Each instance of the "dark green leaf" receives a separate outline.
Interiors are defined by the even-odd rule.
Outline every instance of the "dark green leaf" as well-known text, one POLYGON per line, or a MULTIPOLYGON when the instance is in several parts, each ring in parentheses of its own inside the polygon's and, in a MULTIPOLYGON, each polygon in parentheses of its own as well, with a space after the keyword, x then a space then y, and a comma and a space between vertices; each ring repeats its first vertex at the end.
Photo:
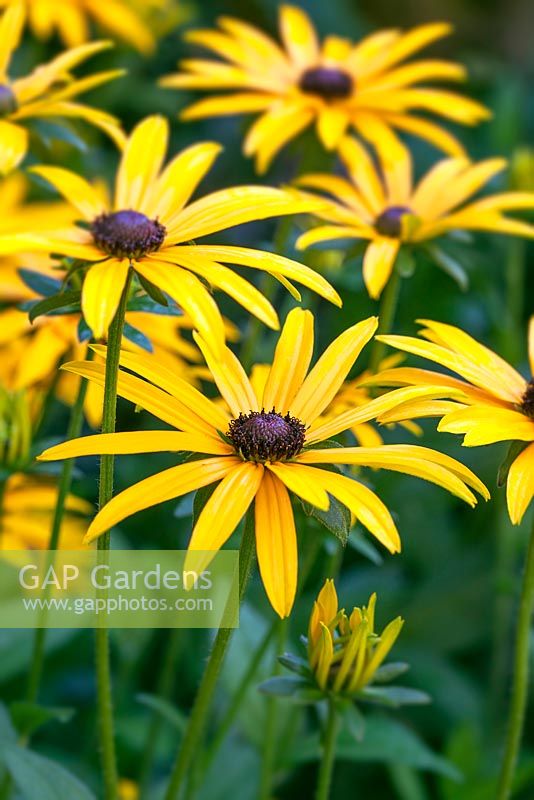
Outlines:
POLYGON ((131 298, 128 302, 127 311, 135 312, 137 311, 166 316, 183 316, 182 310, 175 305, 163 305, 155 301, 150 297, 146 295, 139 295, 131 298))
POLYGON ((82 343, 88 341, 92 338, 92 331, 89 327, 86 322, 82 317, 79 321, 77 328, 77 334, 78 340, 82 343))
POLYGON ((169 305, 167 298, 162 290, 143 276, 138 273, 138 278, 141 285, 148 295, 155 303, 165 307, 169 305))
POLYGON ((354 703, 350 700, 337 700, 336 707, 341 717, 344 728, 358 743, 363 740, 365 731, 365 717, 354 703))
POLYGON ((304 501, 300 501, 306 514, 312 517, 325 527, 339 539, 345 546, 349 536, 351 524, 351 514, 349 509, 329 494, 330 504, 328 511, 324 511, 304 501))
POLYGON ((124 337, 141 348, 151 353, 153 352, 153 347, 149 338, 139 330, 127 322, 125 322, 123 332, 124 337))
POLYGON ((402 662, 391 662, 393 663, 384 664, 379 667, 374 674, 373 679, 373 683, 387 683, 405 673, 410 669, 409 664, 402 662))
POLYGON ((69 290, 47 298, 34 304, 29 312, 29 317, 31 323, 38 317, 60 310, 66 311, 65 309, 79 303, 81 298, 81 292, 69 290))
POLYGON ((497 485, 502 488, 506 483, 511 465, 520 454, 529 444, 529 442, 517 441, 513 441, 510 445, 506 456, 499 468, 498 472, 497 485))
POLYGON ((72 146, 76 149, 82 152, 86 152, 88 148, 87 144, 74 129, 63 120, 56 122, 49 119, 44 120, 31 120, 31 126, 34 133, 38 136, 49 150, 55 141, 63 142, 72 146))
POLYGON ((302 676, 310 677, 311 673, 310 668, 307 661, 290 653, 285 653, 278 657, 278 661, 286 668, 302 676))
POLYGON ((399 707, 403 705, 425 705, 430 703, 431 699, 427 693, 407 687, 387 686, 367 686, 358 694, 361 698, 367 701, 391 707, 399 707))
POLYGON ((261 693, 269 695, 288 697, 294 694, 297 690, 310 688, 308 681, 300 677, 280 676, 276 676, 268 679, 261 684, 258 688, 261 693))
POLYGON ((68 708, 63 708, 47 707, 25 702, 16 702, 11 704, 10 708, 13 721, 17 729, 23 737, 32 733, 43 725, 51 721, 63 723, 70 721, 74 714, 74 709, 68 708))
POLYGON ((5 765, 12 778, 22 800, 68 800, 96 800, 94 794, 76 777, 53 761, 24 748, 12 744, 5 750, 5 765))
POLYGON ((469 286, 469 278, 463 266, 458 261, 445 251, 434 245, 426 247, 428 254, 434 263, 454 280, 462 291, 466 291, 469 286))
POLYGON ((45 274, 37 272, 33 270, 23 268, 19 268, 18 273, 25 285, 38 295, 44 297, 50 297, 61 292, 62 285, 61 281, 55 279, 45 274))
POLYGON ((350 533, 348 544, 361 555, 362 555, 374 564, 380 566, 383 562, 383 557, 373 543, 366 538, 360 531, 353 529, 350 533))

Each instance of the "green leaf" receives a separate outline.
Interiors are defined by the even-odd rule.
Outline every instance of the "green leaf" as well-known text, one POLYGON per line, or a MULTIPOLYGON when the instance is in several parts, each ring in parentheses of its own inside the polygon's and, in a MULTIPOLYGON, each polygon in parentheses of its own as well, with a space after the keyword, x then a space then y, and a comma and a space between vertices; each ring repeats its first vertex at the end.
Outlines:
POLYGON ((79 303, 81 299, 81 291, 68 290, 47 298, 34 304, 29 311, 29 319, 32 323, 37 317, 57 311, 61 309, 65 314, 65 309, 79 303))
POLYGON ((497 486, 502 488, 506 483, 511 465, 520 454, 529 444, 529 442, 517 441, 513 441, 510 445, 507 454, 498 471, 497 486))
POLYGON ((209 485, 197 490, 194 497, 193 506, 193 512, 192 527, 194 528, 203 509, 215 490, 217 483, 213 483, 209 485))
POLYGON ((143 276, 138 273, 137 275, 141 285, 147 294, 155 303, 166 308, 169 304, 168 299, 162 290, 143 276))
POLYGON ((173 727, 181 733, 185 730, 188 721, 186 715, 184 714, 171 703, 160 697, 145 693, 141 693, 136 696, 137 701, 159 715, 173 727))
POLYGON ((258 686, 258 690, 264 694, 275 696, 289 697, 300 689, 310 688, 308 681, 300 677, 276 676, 268 679, 258 686))
POLYGON ((306 515, 312 517, 325 527, 339 539, 345 546, 349 537, 351 525, 351 514, 349 509, 329 494, 330 504, 328 511, 324 511, 310 504, 300 500, 306 515))
POLYGON ((311 671, 308 662, 304 659, 289 653, 285 653, 278 657, 278 662, 291 671, 305 677, 311 677, 311 671))
POLYGON ((377 669, 373 676, 373 683, 387 683, 405 673, 409 670, 410 666, 404 662, 394 662, 390 663, 384 664, 377 669))
POLYGON ((139 330, 127 322, 124 323, 123 333, 124 337, 146 351, 152 353, 153 351, 153 346, 149 338, 139 330))
POLYGON ((454 280, 462 291, 466 291, 469 287, 469 278, 463 266, 458 261, 445 251, 435 245, 431 245, 426 248, 428 254, 433 262, 437 266, 454 280))
POLYGON ((5 751, 5 766, 12 778, 21 800, 96 800, 95 795, 77 778, 58 764, 49 759, 16 745, 10 745, 5 751))
POLYGON ((13 721, 17 729, 23 737, 32 733, 43 725, 51 721, 65 723, 71 720, 75 712, 72 708, 47 707, 36 704, 21 702, 16 702, 11 704, 10 708, 13 721))
POLYGON ((22 268, 18 268, 18 274, 25 285, 38 295, 44 297, 50 297, 61 292, 62 286, 61 281, 55 279, 46 274, 40 273, 30 269, 22 268))
POLYGON ((415 259, 412 250, 405 247, 402 247, 399 252, 395 261, 395 270, 404 278, 409 278, 414 274, 416 267, 415 259))
POLYGON ((374 564, 380 566, 383 562, 383 557, 373 543, 368 540, 364 534, 354 529, 350 533, 348 543, 351 547, 374 564))
POLYGON ((50 150, 55 141, 63 142, 72 146, 76 149, 82 152, 87 152, 88 146, 84 139, 70 126, 63 120, 57 122, 48 119, 44 120, 31 120, 31 126, 32 130, 45 145, 50 150))
POLYGON ((404 705, 425 705, 431 702, 429 695, 421 691, 407 687, 395 686, 367 686, 359 693, 359 697, 366 701, 394 708, 404 705))
POLYGON ((345 729, 355 741, 359 743, 363 740, 365 732, 365 717, 354 703, 350 700, 338 700, 335 704, 341 717, 343 725, 345 729))
POLYGON ((92 338, 92 332, 91 328, 87 325, 86 321, 81 317, 78 323, 77 330, 77 336, 80 343, 88 341, 92 338))

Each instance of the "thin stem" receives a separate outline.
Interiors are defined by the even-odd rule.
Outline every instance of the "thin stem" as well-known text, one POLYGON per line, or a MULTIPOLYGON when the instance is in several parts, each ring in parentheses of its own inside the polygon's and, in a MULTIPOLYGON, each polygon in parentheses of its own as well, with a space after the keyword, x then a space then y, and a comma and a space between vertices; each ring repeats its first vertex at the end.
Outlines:
MULTIPOLYGON (((187 727, 172 771, 168 788, 164 800, 177 800, 187 777, 192 760, 203 735, 217 682, 233 631, 231 628, 219 628, 193 706, 187 727)), ((239 563, 239 602, 242 602, 251 572, 255 549, 253 514, 250 510, 247 514, 240 550, 239 563)))
MULTIPOLYGON (((263 745, 259 793, 260 800, 268 800, 272 797, 273 775, 277 752, 277 735, 279 703, 276 698, 270 696, 267 700, 266 717, 263 738, 263 745)), ((287 635, 287 620, 277 620, 277 652, 284 652, 287 635)), ((280 674, 280 665, 277 658, 272 675, 280 674)))
POLYGON ((504 758, 502 763, 497 796, 497 800, 508 800, 512 792, 513 780, 521 742, 528 695, 529 675, 529 644, 531 620, 534 607, 534 524, 529 539, 520 601, 516 637, 514 671, 504 758))
MULTIPOLYGON (((379 312, 379 324, 377 333, 384 334, 390 333, 393 327, 400 290, 401 274, 394 268, 382 296, 379 312)), ((385 344, 375 339, 372 347, 369 364, 369 370, 373 373, 377 372, 386 348, 385 344)))
MULTIPOLYGON (((162 668, 158 683, 157 696, 165 700, 171 697, 175 681, 176 671, 176 662, 184 640, 184 632, 177 628, 170 631, 162 668)), ((148 797, 148 789, 156 750, 162 726, 164 721, 160 713, 154 712, 150 722, 139 775, 140 798, 148 797)))
MULTIPOLYGON (((48 550, 53 551, 58 550, 60 534, 65 510, 66 501, 71 489, 73 470, 76 459, 67 459, 63 461, 58 488, 58 493, 52 523, 48 546, 48 550)), ((26 698, 29 703, 37 702, 44 663, 45 643, 47 630, 45 626, 46 611, 45 609, 41 627, 36 628, 31 666, 27 685, 26 698)), ((87 379, 81 378, 76 398, 71 410, 70 418, 66 436, 69 441, 79 436, 83 426, 83 410, 88 384, 87 379)), ((92 350, 88 349, 86 360, 92 360, 92 350)))
MULTIPOLYGON (((109 639, 109 631, 104 623, 95 629, 95 650, 97 693, 97 707, 102 768, 104 785, 104 800, 116 800, 118 779, 115 748, 109 639)), ((111 433, 115 432, 116 416, 118 375, 121 343, 126 309, 131 279, 130 275, 123 292, 115 317, 109 328, 103 406, 102 433, 111 433)), ((114 461, 113 455, 102 455, 100 463, 99 492, 99 508, 105 506, 113 497, 114 461)), ((98 539, 98 555, 99 563, 104 564, 108 562, 110 545, 110 533, 106 532, 98 539)))
POLYGON ((316 796, 316 800, 328 800, 330 793, 335 756, 335 750, 338 728, 338 719, 337 712, 334 701, 330 698, 328 706, 328 712, 325 731, 323 737, 323 752, 319 772, 316 796))

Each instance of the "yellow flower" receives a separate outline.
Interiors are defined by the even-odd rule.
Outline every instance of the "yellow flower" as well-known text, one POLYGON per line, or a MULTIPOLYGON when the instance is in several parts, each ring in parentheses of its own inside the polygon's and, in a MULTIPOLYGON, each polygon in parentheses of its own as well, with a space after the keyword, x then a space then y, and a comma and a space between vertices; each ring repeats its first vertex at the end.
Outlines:
POLYGON ((118 788, 118 792, 120 800, 138 800, 139 796, 139 788, 137 784, 133 781, 129 779, 123 778, 119 780, 118 788))
POLYGON ((363 260, 363 277, 370 296, 378 299, 391 274, 402 243, 418 245, 457 229, 489 231, 529 237, 534 237, 534 227, 522 221, 507 218, 503 213, 509 210, 534 208, 534 193, 524 191, 504 192, 468 202, 486 183, 507 166, 506 159, 495 158, 472 164, 463 156, 441 160, 414 186, 412 161, 409 151, 392 135, 380 147, 380 165, 376 165, 364 147, 350 136, 342 140, 339 151, 348 172, 348 178, 327 174, 311 174, 300 177, 298 182, 301 186, 326 192, 334 197, 317 215, 330 224, 317 227, 303 234, 296 243, 301 249, 315 243, 343 239, 369 240, 363 260))
MULTIPOLYGON (((381 340, 392 346, 435 362, 460 375, 463 380, 423 369, 401 368, 386 371, 374 377, 372 381, 384 386, 430 386, 438 384, 443 387, 449 386, 453 400, 410 402, 379 418, 382 422, 428 416, 442 417, 438 427, 440 431, 465 434, 463 445, 474 447, 504 441, 528 443, 511 463, 507 478, 507 498, 509 515, 514 524, 520 523, 534 494, 534 378, 527 380, 505 361, 459 328, 434 321, 422 320, 421 339, 403 336, 381 336, 381 340)), ((534 375, 534 317, 531 317, 529 331, 529 354, 531 371, 534 375)))
POLYGON ((71 70, 91 56, 111 46, 110 42, 96 42, 65 51, 50 62, 40 66, 28 75, 14 80, 9 80, 8 71, 13 53, 18 46, 25 23, 26 12, 23 0, 15 0, 7 8, 0 20, 0 174, 6 174, 16 167, 24 158, 28 149, 29 134, 25 124, 33 118, 77 118, 87 121, 107 134, 121 147, 124 139, 118 120, 104 112, 74 101, 74 97, 122 75, 122 70, 104 71, 76 80, 70 75, 71 70))
MULTIPOLYGON (((367 410, 358 408, 323 424, 319 417, 332 400, 361 351, 376 331, 377 319, 372 317, 353 326, 333 341, 308 374, 313 348, 313 314, 297 308, 289 313, 280 336, 269 375, 261 395, 257 395, 239 361, 228 347, 218 354, 199 335, 195 337, 229 412, 143 354, 121 353, 118 394, 138 404, 178 430, 115 433, 82 438, 48 449, 40 458, 50 460, 93 454, 187 451, 207 457, 181 464, 140 482, 117 495, 99 512, 88 530, 87 541, 91 541, 133 513, 218 482, 196 523, 189 546, 191 551, 216 551, 225 544, 255 499, 256 546, 260 570, 269 599, 280 616, 286 617, 292 608, 297 582, 297 543, 289 491, 326 512, 330 505, 329 494, 345 505, 390 552, 400 551, 400 539, 391 515, 383 503, 366 485, 320 466, 344 464, 390 469, 414 475, 440 485, 472 505, 477 501, 467 484, 487 496, 487 491, 473 473, 453 459, 426 448, 404 445, 369 448, 328 446, 326 440, 349 428, 358 417, 364 422, 367 410)), ((103 385, 105 370, 102 364, 77 362, 65 368, 103 385)), ((394 393, 378 399, 382 411, 398 402, 398 393, 394 393)), ((404 399, 428 394, 425 389, 400 389, 404 399)), ((96 346, 96 351, 103 355, 106 349, 96 346)))
MULTIPOLYGON (((154 48, 154 39, 150 30, 138 10, 134 10, 128 0, 55 0, 23 0, 27 8, 28 20, 34 34, 40 39, 49 39, 56 31, 66 46, 76 47, 91 39, 90 20, 92 19, 112 34, 117 36, 130 44, 143 53, 150 53, 154 48)), ((0 0, 0 6, 8 6, 14 0, 0 0)))
POLYGON ((309 17, 301 9, 283 4, 280 9, 281 46, 252 25, 229 17, 219 18, 220 29, 188 32, 186 39, 221 56, 222 60, 192 59, 182 62, 183 72, 164 77, 160 84, 168 88, 230 90, 226 94, 199 101, 184 111, 181 118, 190 120, 228 114, 262 112, 250 130, 244 144, 245 154, 256 157, 258 171, 265 171, 280 148, 314 122, 319 139, 327 150, 335 149, 350 126, 365 138, 373 142, 394 128, 419 136, 455 157, 463 153, 462 146, 454 137, 433 122, 411 113, 415 111, 430 112, 458 123, 473 125, 488 117, 489 113, 481 105, 454 92, 417 85, 421 81, 439 80, 452 81, 465 79, 465 69, 459 64, 433 59, 403 64, 413 54, 451 31, 447 23, 426 24, 406 32, 390 30, 376 32, 356 44, 345 38, 329 35, 321 45, 309 17))
POLYGON ((339 610, 337 594, 333 580, 327 580, 315 601, 309 624, 308 637, 308 660, 319 688, 343 695, 355 695, 370 683, 393 646, 404 624, 402 618, 398 617, 388 624, 381 634, 375 633, 375 617, 376 593, 370 597, 368 605, 361 608, 354 608, 349 618, 343 609, 339 610))
MULTIPOLYGON (((46 549, 48 545, 53 515, 57 499, 58 488, 48 479, 27 476, 20 473, 15 473, 7 479, 4 487, 0 515, 0 548, 8 550, 37 549, 46 549)), ((68 494, 66 501, 66 511, 62 523, 60 544, 63 549, 78 549, 83 547, 83 537, 87 529, 87 516, 91 513, 92 504, 72 494, 68 494)))
POLYGON ((88 225, 88 230, 73 226, 69 236, 17 235, 0 239, 0 254, 26 249, 39 249, 93 262, 85 275, 82 292, 82 312, 96 339, 104 338, 115 313, 130 270, 134 269, 140 281, 154 285, 171 296, 187 313, 203 336, 216 349, 224 344, 224 324, 216 303, 204 282, 225 292, 271 328, 279 328, 276 310, 254 286, 220 262, 240 265, 267 271, 298 295, 288 280, 296 280, 340 306, 339 296, 326 280, 309 268, 279 255, 249 248, 195 243, 191 240, 249 221, 313 210, 308 199, 302 199, 291 191, 259 186, 240 186, 211 193, 187 205, 192 194, 220 151, 219 145, 209 142, 194 145, 181 152, 161 171, 167 147, 169 127, 165 119, 155 115, 141 122, 128 139, 117 175, 114 205, 110 206, 82 177, 59 167, 34 167, 34 171, 55 186, 76 208, 88 225))

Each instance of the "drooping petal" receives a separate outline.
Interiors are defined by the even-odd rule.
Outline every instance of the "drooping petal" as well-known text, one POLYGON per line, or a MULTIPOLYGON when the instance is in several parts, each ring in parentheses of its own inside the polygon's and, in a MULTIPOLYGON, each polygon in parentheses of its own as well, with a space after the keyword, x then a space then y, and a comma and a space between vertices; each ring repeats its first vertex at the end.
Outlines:
POLYGON ((47 449, 37 459, 43 461, 51 461, 83 456, 112 454, 116 455, 145 453, 168 452, 183 452, 187 451, 215 455, 230 455, 233 449, 221 440, 218 442, 210 437, 204 437, 198 433, 185 433, 174 431, 153 430, 153 431, 120 432, 87 436, 71 440, 47 449))
POLYGON ((85 219, 92 220, 107 210, 106 205, 101 196, 85 179, 73 172, 59 167, 49 166, 35 166, 30 171, 38 175, 54 186, 60 194, 80 212, 85 219))
POLYGON ((365 252, 363 262, 363 273, 364 281, 370 296, 374 299, 378 299, 391 276, 400 247, 400 241, 392 238, 385 237, 381 238, 377 238, 368 245, 365 252))
POLYGON ((531 444, 515 459, 510 468, 507 481, 507 502, 510 518, 513 524, 520 524, 525 513, 534 495, 534 444, 531 444))
POLYGON ((289 490, 307 502, 324 511, 328 510, 330 502, 328 496, 319 479, 321 475, 312 475, 307 468, 295 463, 286 463, 278 462, 276 463, 267 463, 266 467, 278 477, 285 485, 289 490))
POLYGON ((92 265, 85 275, 82 292, 82 310, 85 320, 92 331, 95 339, 102 339, 107 335, 108 329, 115 315, 125 286, 129 270, 129 261, 111 259, 106 261, 92 265))
POLYGON ((500 441, 516 440, 523 441, 534 441, 534 420, 516 410, 483 406, 475 406, 454 411, 444 417, 439 424, 438 430, 453 433, 461 433, 465 434, 463 442, 464 446, 477 446, 494 443, 500 441))
POLYGON ((115 496, 99 512, 88 529, 84 542, 89 543, 124 519, 139 511, 168 500, 173 499, 222 479, 242 462, 232 457, 218 457, 199 460, 172 467, 137 483, 115 496))
POLYGON ((290 614, 296 593, 298 566, 297 540, 293 512, 287 490, 274 474, 266 470, 255 499, 256 550, 260 572, 265 589, 272 606, 282 619, 290 614))

